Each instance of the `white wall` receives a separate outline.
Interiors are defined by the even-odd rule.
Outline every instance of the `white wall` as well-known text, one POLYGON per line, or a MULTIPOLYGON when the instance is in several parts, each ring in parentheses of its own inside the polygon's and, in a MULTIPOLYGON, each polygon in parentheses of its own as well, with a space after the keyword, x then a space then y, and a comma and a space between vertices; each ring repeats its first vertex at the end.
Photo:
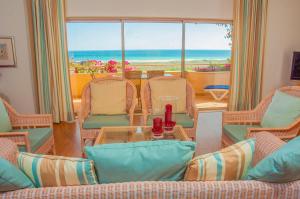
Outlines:
POLYGON ((268 24, 267 29, 267 35, 265 57, 265 66, 263 78, 263 96, 264 96, 274 89, 286 85, 295 84, 289 80, 290 78, 292 55, 293 51, 300 51, 300 11, 299 13, 300 5, 300 0, 269 0, 268 24))
POLYGON ((98 16, 104 16, 109 17, 113 16, 130 17, 164 17, 199 18, 207 18, 228 19, 232 19, 233 0, 85 0, 87 1, 79 0, 67 0, 67 16, 70 17, 98 16))
POLYGON ((18 111, 22 113, 35 113, 34 93, 32 77, 31 58, 29 44, 29 40, 27 28, 27 19, 25 13, 25 0, 0 0, 0 36, 14 36, 15 40, 16 53, 17 61, 17 67, 13 68, 0 68, 0 93, 8 97, 10 102, 13 106, 18 111))
MULTIPOLYGON (((207 18, 232 19, 232 14, 233 0, 151 0, 90 0, 86 1, 78 0, 67 0, 67 16, 71 17, 90 16, 119 16, 142 17, 172 17, 195 18, 207 18)), ((25 113, 30 113, 35 112, 34 94, 30 52, 27 19, 26 20, 25 0, 0 0, 0 36, 14 36, 15 38, 17 61, 17 68, 0 68, 0 93, 7 95, 13 106, 19 111, 25 113)), ((289 79, 292 55, 292 51, 300 50, 300 26, 299 24, 300 14, 299 10, 300 6, 300 0, 269 0, 269 20, 268 24, 263 87, 263 95, 275 88, 291 83, 289 79)))

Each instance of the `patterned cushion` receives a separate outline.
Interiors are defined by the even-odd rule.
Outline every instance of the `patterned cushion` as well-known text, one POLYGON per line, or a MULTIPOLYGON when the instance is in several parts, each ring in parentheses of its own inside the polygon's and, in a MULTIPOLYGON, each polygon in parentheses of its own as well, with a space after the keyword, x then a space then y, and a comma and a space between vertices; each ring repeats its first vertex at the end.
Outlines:
POLYGON ((36 187, 46 187, 59 186, 82 185, 88 185, 97 184, 97 178, 95 174, 93 161, 85 159, 79 158, 71 158, 59 156, 43 155, 34 154, 28 153, 20 153, 18 157, 18 164, 20 169, 32 180, 36 187))
POLYGON ((235 143, 242 141, 246 139, 247 129, 250 128, 259 128, 262 126, 256 125, 224 125, 223 130, 224 134, 225 134, 235 143))
MULTIPOLYGON (((172 120, 175 120, 177 125, 180 125, 185 128, 193 128, 194 124, 194 122, 193 118, 191 118, 188 114, 184 113, 180 113, 176 114, 173 114, 172 120)), ((157 115, 151 115, 148 117, 147 124, 148 126, 152 126, 153 120, 153 118, 157 117, 157 115)))
POLYGON ((20 189, 25 188, 33 188, 34 186, 28 177, 21 172, 23 171, 21 171, 8 161, 2 158, 0 158, 0 192, 7 191, 11 191, 20 189))
POLYGON ((182 79, 150 79, 149 82, 150 87, 151 91, 151 98, 152 108, 153 114, 159 114, 163 112, 164 112, 164 105, 168 103, 173 105, 173 112, 176 113, 182 113, 186 112, 186 79, 180 78, 182 79), (167 99, 169 98, 170 100, 167 99))
POLYGON ((104 126, 129 126, 130 124, 130 123, 128 115, 91 115, 85 120, 83 124, 83 128, 88 129, 98 128, 102 128, 104 126))
MULTIPOLYGON (((36 128, 32 129, 14 129, 13 132, 28 132, 29 134, 29 139, 32 153, 33 152, 37 150, 47 141, 50 136, 51 138, 52 133, 52 129, 50 128, 36 128)), ((24 152, 26 152, 26 147, 24 146, 19 146, 19 151, 24 152)))
POLYGON ((118 81, 110 80, 108 81, 103 81, 100 83, 92 83, 90 84, 91 92, 91 113, 94 114, 106 114, 110 115, 115 114, 125 114, 126 112, 126 81, 118 81))
POLYGON ((89 186, 57 187, 52 187, 36 189, 26 189, 0 194, 0 198, 17 199, 17 198, 30 199, 52 198, 57 199, 75 199, 84 198, 89 199, 91 198, 108 199, 112 198, 117 199, 184 199, 300 199, 300 181, 289 183, 266 183, 252 180, 250 181, 219 181, 197 182, 182 181, 176 182, 148 182, 150 181, 142 182, 114 183, 106 184, 101 184, 89 186))
POLYGON ((191 160, 186 171, 184 180, 189 181, 217 181, 238 180, 243 179, 246 175, 251 164, 254 154, 255 143, 254 139, 249 139, 223 149, 217 152, 211 153, 205 155, 201 155, 191 160))
POLYGON ((12 130, 12 128, 10 120, 6 109, 4 105, 2 100, 0 98, 0 132, 8 132, 12 130))

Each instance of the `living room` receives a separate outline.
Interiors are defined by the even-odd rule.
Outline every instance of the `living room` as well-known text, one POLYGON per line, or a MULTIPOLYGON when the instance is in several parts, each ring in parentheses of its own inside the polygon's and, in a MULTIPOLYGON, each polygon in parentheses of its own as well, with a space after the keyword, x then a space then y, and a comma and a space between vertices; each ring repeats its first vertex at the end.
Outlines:
MULTIPOLYGON (((59 0, 48 1, 26 0, 1 0, 0 5, 0 53, 0 158, 2 164, 17 170, 18 174, 7 177, 17 184, 13 187, 0 179, 0 198, 45 198, 49 197, 80 198, 84 197, 151 198, 264 198, 300 198, 299 174, 300 169, 299 154, 291 150, 296 143, 299 130, 298 113, 300 90, 297 70, 300 58, 300 27, 298 23, 300 2, 296 0, 228 0, 148 1, 126 0, 101 1, 59 0), (281 163, 289 160, 279 156, 288 152, 295 161, 278 172, 263 174, 267 170, 262 164, 281 163), (42 170, 34 161, 41 162, 50 168, 62 158, 71 162, 65 172, 60 172, 58 168, 42 170), (71 170, 73 158, 91 173, 71 170), (226 153, 236 147, 240 149, 226 163, 226 153), (146 150, 152 143, 162 143, 151 153, 146 150), (36 166, 41 170, 36 172, 39 180, 29 170, 36 166), (130 151, 139 144, 144 144, 141 151, 130 151), (242 160, 236 157, 244 153, 249 154, 242 160), (64 181, 46 178, 55 175, 64 181), (71 175, 77 175, 77 180, 73 181, 71 175), (180 170, 171 165, 181 165, 180 170), (235 167, 241 164, 248 168, 235 167), (152 70, 156 78, 149 75, 152 70), (281 147, 286 143, 292 147, 281 147), (83 181, 81 174, 88 177, 83 181), (117 145, 110 151, 109 146, 117 145), (203 166, 203 161, 211 166, 203 166), (87 52, 96 54, 81 55, 87 52), (15 178, 24 179, 22 183, 15 178), (155 154, 161 155, 158 160, 155 154)), ((5 170, 0 169, 0 177, 5 177, 5 170)))

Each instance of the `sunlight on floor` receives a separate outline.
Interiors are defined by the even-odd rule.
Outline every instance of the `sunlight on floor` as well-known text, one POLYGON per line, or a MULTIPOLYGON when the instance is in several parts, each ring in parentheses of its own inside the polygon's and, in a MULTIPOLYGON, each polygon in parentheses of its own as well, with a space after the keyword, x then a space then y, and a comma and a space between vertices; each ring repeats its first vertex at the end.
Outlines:
POLYGON ((214 100, 213 97, 207 94, 203 95, 197 95, 195 99, 196 103, 196 107, 199 109, 203 110, 226 109, 227 109, 227 105, 228 97, 227 97, 220 101, 214 100))

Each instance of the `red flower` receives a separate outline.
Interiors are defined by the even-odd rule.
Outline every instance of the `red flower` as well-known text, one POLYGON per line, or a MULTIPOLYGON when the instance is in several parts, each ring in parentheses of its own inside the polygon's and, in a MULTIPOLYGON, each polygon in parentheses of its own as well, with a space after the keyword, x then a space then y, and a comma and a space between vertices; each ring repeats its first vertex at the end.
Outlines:
POLYGON ((117 63, 117 62, 113 60, 109 60, 108 63, 110 65, 116 65, 117 63))
POLYGON ((129 62, 127 61, 125 61, 125 65, 129 65, 129 62))
POLYGON ((125 69, 125 71, 132 71, 136 69, 134 66, 126 66, 125 69))
POLYGON ((109 65, 106 69, 107 72, 112 73, 116 73, 117 72, 117 68, 115 66, 111 65, 109 65))

